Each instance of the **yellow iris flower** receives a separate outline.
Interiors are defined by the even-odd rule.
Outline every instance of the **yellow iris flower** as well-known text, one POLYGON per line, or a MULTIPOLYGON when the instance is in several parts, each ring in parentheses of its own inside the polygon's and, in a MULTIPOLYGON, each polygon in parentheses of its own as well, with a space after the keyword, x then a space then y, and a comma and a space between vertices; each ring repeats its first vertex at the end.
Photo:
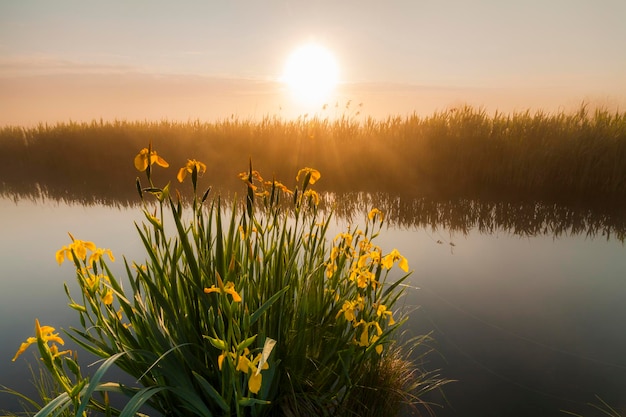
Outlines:
POLYGON ((341 309, 336 316, 336 318, 340 318, 338 317, 343 313, 346 320, 352 322, 356 319, 356 311, 358 307, 357 303, 353 301, 345 301, 341 309))
POLYGON ((94 262, 100 261, 104 255, 108 255, 109 259, 114 263, 115 259, 110 249, 98 248, 96 246, 93 242, 76 239, 70 234, 69 234, 72 240, 71 244, 64 246, 56 252, 55 257, 60 266, 65 260, 74 261, 74 255, 77 260, 87 261, 87 251, 92 252, 86 264, 90 265, 94 262))
POLYGON ((319 195, 316 191, 309 189, 303 193, 303 197, 307 197, 311 198, 314 205, 317 206, 319 205, 320 199, 319 195))
POLYGON ((373 263, 379 264, 381 261, 381 257, 380 248, 376 247, 373 248, 375 249, 370 252, 370 256, 371 258, 373 263))
POLYGON ((296 181, 301 181, 301 177, 303 179, 308 175, 306 174, 310 174, 309 184, 315 184, 321 177, 321 175, 319 171, 315 169, 307 167, 306 167, 299 170, 296 177, 296 181))
POLYGON ((409 267, 407 259, 399 253, 398 249, 393 249, 390 253, 382 258, 381 261, 382 266, 388 269, 392 268, 394 262, 398 261, 398 265, 403 271, 408 272, 409 267))
POLYGON ((92 264, 94 262, 98 262, 105 254, 108 255, 109 259, 114 263, 115 259, 110 249, 96 248, 90 256, 89 259, 88 264, 92 264))
MULTIPOLYGON (((257 366, 261 358, 261 354, 258 354, 255 358, 250 365, 251 370, 251 374, 248 380, 248 387, 251 393, 257 394, 261 388, 262 382, 262 374, 258 370, 257 366)), ((265 361, 260 368, 262 370, 269 369, 269 365, 265 361)))
MULTIPOLYGON (((40 339, 46 343, 53 342, 59 343, 60 345, 64 345, 64 341, 59 335, 58 333, 54 333, 55 328, 48 326, 41 326, 37 318, 35 321, 35 329, 36 337, 30 337, 24 342, 23 342, 13 358, 12 357, 12 361, 14 361, 23 353, 24 353, 29 346, 36 343, 40 339)), ((69 351, 59 352, 55 345, 51 346, 51 351, 54 357, 71 352, 69 351)))
POLYGON ((97 246, 92 242, 75 239, 70 235, 73 241, 70 245, 64 246, 58 251, 56 253, 55 257, 59 265, 63 263, 66 258, 71 261, 75 260, 72 254, 72 250, 77 258, 84 261, 87 255, 87 250, 91 251, 95 251, 97 246))
POLYGON ((207 168, 205 164, 201 162, 194 159, 188 159, 186 165, 180 169, 177 175, 178 181, 182 183, 188 174, 193 173, 194 167, 199 175, 205 174, 207 168))
POLYGON ((389 325, 391 325, 395 324, 395 320, 393 319, 393 315, 392 311, 388 310, 386 306, 382 304, 381 304, 377 306, 377 311, 376 313, 378 317, 388 317, 389 319, 389 325))
POLYGON ((373 208, 368 214, 368 219, 373 222, 378 215, 380 221, 381 223, 384 219, 384 213, 378 209, 377 208, 373 208))
POLYGON ((71 350, 59 351, 57 345, 53 344, 54 345, 50 346, 50 350, 52 357, 52 359, 54 359, 60 356, 68 354, 71 354, 71 350))
POLYGON ((344 301, 341 309, 336 316, 336 319, 340 317, 343 313, 346 320, 351 322, 354 324, 356 321, 356 316, 359 310, 363 310, 364 306, 363 296, 358 295, 356 300, 352 301, 348 300, 344 301))
POLYGON ((356 264, 356 268, 363 268, 367 266, 369 262, 370 257, 370 253, 366 253, 362 255, 361 255, 358 260, 356 264))
POLYGON ((285 185, 278 181, 274 180, 275 181, 267 181, 266 180, 265 185, 269 187, 274 187, 275 189, 279 189, 288 194, 293 194, 293 191, 289 190, 285 185))
POLYGON ((136 156, 134 159, 134 163, 135 167, 138 171, 145 171, 149 165, 151 165, 155 163, 160 166, 166 168, 170 166, 163 158, 158 155, 156 151, 152 151, 150 152, 148 148, 143 148, 136 156))
POLYGON ((110 289, 106 289, 104 294, 102 296, 102 302, 106 305, 111 305, 113 302, 113 293, 110 289))
POLYGON ((331 250, 330 257, 330 261, 333 262, 336 260, 339 254, 339 248, 335 246, 333 246, 331 250))
POLYGON ((12 357, 12 361, 16 361, 16 360, 21 354, 25 352, 28 347, 32 344, 36 343, 37 339, 34 337, 28 337, 26 341, 22 343, 20 347, 13 358, 12 357))
POLYGON ((344 232, 337 234, 333 240, 333 242, 337 242, 338 240, 342 240, 346 242, 346 245, 351 246, 352 246, 352 243, 353 237, 350 233, 344 232))
POLYGON ((259 391, 261 387, 262 383, 262 374, 256 374, 256 372, 254 372, 249 378, 248 383, 248 387, 251 393, 257 394, 259 391))
MULTIPOLYGON (((259 172, 260 171, 254 170, 252 172, 252 176, 250 176, 249 172, 242 172, 238 174, 238 176, 242 181, 246 182, 251 183, 255 180, 260 183, 263 183, 264 181, 262 177, 259 172)), ((254 190, 258 187, 254 186, 254 190)))
POLYGON ((335 273, 337 271, 338 267, 335 263, 331 261, 332 262, 327 263, 326 266, 326 274, 327 278, 332 278, 332 277, 335 273))
POLYGON ((109 277, 103 274, 98 274, 96 275, 88 271, 81 273, 84 278, 86 283, 89 290, 94 291, 98 288, 101 280, 105 280, 109 282, 111 282, 110 281, 109 277))
MULTIPOLYGON (((362 326, 363 328, 359 340, 355 343, 362 347, 367 347, 377 342, 381 335, 382 335, 383 331, 379 324, 375 321, 371 322, 366 322, 362 320, 354 325, 357 327, 362 326), (376 333, 370 337, 369 332, 369 327, 374 327, 376 333)), ((383 350, 383 346, 379 344, 375 347, 376 352, 380 355, 383 350)))
POLYGON ((371 271, 367 270, 362 270, 357 274, 356 278, 357 286, 360 288, 367 288, 367 287, 371 281, 373 284, 374 289, 376 285, 375 277, 373 273, 371 271))
POLYGON ((242 300, 241 296, 237 292, 234 288, 234 283, 228 281, 224 286, 223 292, 222 289, 213 285, 209 288, 204 288, 204 293, 208 294, 214 292, 230 294, 234 302, 241 302, 242 300))

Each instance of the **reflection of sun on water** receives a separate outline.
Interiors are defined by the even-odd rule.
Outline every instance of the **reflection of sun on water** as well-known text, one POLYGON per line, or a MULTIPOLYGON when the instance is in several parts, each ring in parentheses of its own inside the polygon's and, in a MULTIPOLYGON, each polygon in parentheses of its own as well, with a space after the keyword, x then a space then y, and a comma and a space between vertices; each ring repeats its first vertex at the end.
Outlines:
POLYGON ((335 59, 329 50, 317 44, 310 43, 297 48, 289 57, 285 66, 281 81, 286 84, 295 100, 302 104, 316 106, 324 104, 329 98, 338 83, 338 66, 335 59))

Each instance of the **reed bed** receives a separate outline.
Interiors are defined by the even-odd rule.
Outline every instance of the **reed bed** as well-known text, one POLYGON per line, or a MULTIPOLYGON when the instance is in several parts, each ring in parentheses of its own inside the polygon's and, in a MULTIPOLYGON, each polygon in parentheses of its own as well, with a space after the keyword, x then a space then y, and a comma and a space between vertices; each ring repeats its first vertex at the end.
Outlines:
POLYGON ((261 172, 277 178, 287 178, 300 166, 316 166, 334 180, 324 183, 321 191, 344 192, 385 192, 412 196, 453 195, 468 197, 495 195, 531 198, 610 202, 624 199, 626 195, 626 113, 599 109, 591 111, 583 104, 578 111, 567 113, 525 112, 488 114, 484 109, 468 107, 453 108, 426 116, 389 117, 383 120, 367 119, 360 121, 350 115, 335 119, 302 117, 296 120, 282 120, 276 117, 267 117, 260 121, 241 120, 235 117, 214 122, 126 121, 79 123, 70 122, 29 128, 7 126, 0 129, 0 180, 5 191, 35 192, 37 187, 70 195, 91 193, 95 200, 111 198, 121 192, 122 199, 133 200, 122 192, 136 175, 130 167, 119 165, 124 156, 151 140, 156 147, 169 155, 173 164, 183 164, 190 155, 207 162, 207 174, 216 186, 236 190, 237 180, 232 174, 232 166, 243 166, 250 157, 261 172))

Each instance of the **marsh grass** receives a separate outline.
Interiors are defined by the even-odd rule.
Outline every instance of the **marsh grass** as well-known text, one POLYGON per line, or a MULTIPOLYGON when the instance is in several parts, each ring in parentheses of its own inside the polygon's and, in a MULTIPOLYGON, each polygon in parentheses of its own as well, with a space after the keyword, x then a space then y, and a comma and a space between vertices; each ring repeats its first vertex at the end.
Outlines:
MULTIPOLYGON (((621 417, 624 415, 618 411, 610 405, 600 397, 596 395, 596 401, 592 403, 588 403, 589 408, 594 410, 601 414, 596 414, 604 417, 621 417)), ((584 417, 590 414, 580 414, 566 410, 562 410, 562 414, 578 417, 584 417)))
POLYGON ((443 405, 426 402, 424 398, 431 391, 439 390, 447 383, 451 382, 435 372, 426 370, 422 362, 431 351, 427 349, 417 354, 416 350, 422 348, 430 343, 430 338, 427 334, 403 343, 394 343, 390 345, 385 361, 370 363, 366 372, 363 383, 355 390, 350 408, 355 416, 369 416, 398 415, 404 410, 411 411, 412 415, 436 415, 435 409, 443 405))
POLYGON ((250 157, 255 161, 255 168, 269 176, 286 179, 301 166, 315 166, 333 180, 320 186, 320 191, 342 192, 382 192, 409 197, 435 195, 455 195, 469 198, 488 195, 612 202, 626 198, 626 113, 599 109, 591 111, 584 103, 578 111, 567 113, 524 112, 487 114, 483 109, 468 107, 455 108, 425 116, 390 117, 382 120, 358 119, 348 116, 332 119, 315 117, 290 120, 268 117, 258 121, 241 120, 235 117, 215 122, 124 122, 63 123, 26 128, 8 126, 0 129, 0 176, 4 190, 30 194, 39 192, 82 198, 86 195, 95 201, 117 200, 128 203, 135 200, 127 185, 135 176, 131 168, 119 163, 124 157, 151 140, 176 166, 184 164, 188 155, 194 155, 207 164, 207 174, 216 188, 237 189, 236 180, 227 174, 233 165, 243 166, 250 157))
POLYGON ((93 375, 84 375, 73 351, 60 351, 61 338, 54 328, 36 322, 35 335, 22 344, 14 360, 32 344, 37 344, 43 363, 62 392, 41 409, 37 415, 55 415, 56 411, 81 415, 88 410, 109 415, 131 416, 148 406, 162 415, 235 416, 375 416, 406 403, 429 410, 420 396, 448 382, 434 373, 423 371, 398 353, 402 347, 407 353, 421 346, 423 339, 412 339, 405 345, 396 345, 396 334, 409 317, 395 307, 404 290, 402 284, 408 275, 408 262, 397 250, 385 251, 374 243, 384 224, 384 214, 375 208, 368 213, 362 228, 353 226, 331 239, 327 234, 331 215, 318 211, 319 195, 312 187, 320 178, 320 172, 309 167, 299 170, 292 189, 274 180, 264 180, 251 164, 239 176, 245 190, 243 197, 226 204, 220 196, 198 186, 208 167, 195 159, 186 161, 176 177, 193 197, 184 205, 179 192, 156 183, 156 172, 170 165, 150 145, 135 156, 135 168, 146 173, 146 180, 136 180, 145 220, 136 226, 147 256, 144 261, 125 261, 126 278, 115 277, 108 265, 116 260, 112 251, 70 235, 70 242, 55 254, 60 265, 67 260, 73 264, 80 291, 72 295, 66 285, 69 307, 77 312, 81 326, 66 333, 83 349, 103 360, 93 375), (115 365, 138 382, 134 386, 107 380, 108 372, 115 365), (121 409, 109 404, 109 392, 128 397, 121 409), (395 265, 405 273, 393 280, 389 272, 395 265))
MULTIPOLYGON (((22 411, 15 411, 11 412, 4 410, 0 407, 0 414, 4 417, 18 417, 33 416, 48 403, 61 394, 62 389, 45 367, 38 359, 37 355, 33 355, 36 364, 28 363, 29 371, 31 377, 30 382, 36 394, 34 396, 28 395, 6 386, 0 385, 0 393, 11 395, 17 398, 22 411)), ((69 417, 71 413, 67 413, 59 415, 65 417, 69 417)))

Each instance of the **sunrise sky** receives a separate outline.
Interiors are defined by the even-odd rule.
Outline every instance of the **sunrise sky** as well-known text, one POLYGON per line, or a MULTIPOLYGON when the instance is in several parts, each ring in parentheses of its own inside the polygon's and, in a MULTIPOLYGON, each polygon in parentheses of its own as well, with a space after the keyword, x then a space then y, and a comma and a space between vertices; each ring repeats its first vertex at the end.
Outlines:
POLYGON ((355 114, 359 102, 361 114, 379 117, 417 113, 427 114, 465 103, 506 112, 529 109, 566 110, 578 107, 582 101, 626 110, 626 0, 529 0, 514 2, 498 0, 456 1, 391 0, 299 1, 177 1, 5 0, 0 2, 0 125, 31 125, 39 122, 109 120, 215 120, 233 116, 245 119, 274 115, 287 118, 310 112, 332 117, 342 113, 355 114), (288 55, 300 45, 313 42, 326 48, 337 61, 339 84, 327 100, 329 108, 296 100, 281 79, 288 55))

